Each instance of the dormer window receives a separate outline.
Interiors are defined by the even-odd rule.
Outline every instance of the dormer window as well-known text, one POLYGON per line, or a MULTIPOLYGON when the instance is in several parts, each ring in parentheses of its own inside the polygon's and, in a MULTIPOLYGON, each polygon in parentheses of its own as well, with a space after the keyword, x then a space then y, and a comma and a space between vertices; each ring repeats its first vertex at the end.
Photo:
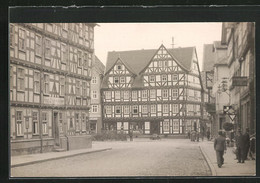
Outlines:
POLYGON ((121 70, 122 69, 121 65, 117 65, 117 70, 121 70))

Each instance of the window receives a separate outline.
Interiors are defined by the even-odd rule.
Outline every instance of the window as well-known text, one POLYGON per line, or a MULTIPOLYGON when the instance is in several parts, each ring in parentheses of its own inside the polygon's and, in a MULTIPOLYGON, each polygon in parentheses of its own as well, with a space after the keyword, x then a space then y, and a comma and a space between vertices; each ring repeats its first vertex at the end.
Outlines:
POLYGON ((168 67, 168 61, 164 61, 164 67, 168 67))
POLYGON ((88 54, 86 53, 84 53, 84 64, 83 62, 84 68, 88 68, 88 54))
POLYGON ((97 99, 97 92, 98 91, 94 90, 92 92, 92 97, 93 99, 97 99))
POLYGON ((163 104, 163 113, 168 113, 169 111, 168 104, 163 104))
POLYGON ((79 131, 79 113, 76 113, 75 116, 76 127, 76 131, 79 131))
POLYGON ((86 131, 86 114, 84 113, 82 113, 82 131, 86 131))
POLYGON ((155 77, 156 76, 152 75, 150 77, 150 82, 155 82, 155 77))
POLYGON ((179 129, 179 121, 177 120, 173 120, 173 130, 178 131, 179 129))
POLYGON ((178 89, 172 89, 172 96, 173 98, 177 98, 178 96, 178 89))
POLYGON ((67 62, 67 54, 68 56, 67 50, 67 46, 64 44, 62 44, 61 47, 61 62, 64 64, 68 63, 67 62))
POLYGON ((168 98, 168 89, 164 89, 163 88, 162 93, 163 98, 168 98))
POLYGON ((62 133, 63 131, 63 114, 61 113, 59 113, 59 132, 62 133))
POLYGON ((60 95, 63 96, 65 95, 65 78, 64 77, 60 77, 60 95))
POLYGON ((92 105, 92 111, 93 113, 97 113, 98 111, 98 106, 96 105, 92 105))
POLYGON ((194 97, 196 100, 198 96, 197 95, 197 91, 194 91, 194 97))
POLYGON ((147 113, 148 112, 147 109, 147 105, 142 105, 142 113, 147 113))
POLYGON ((178 75, 177 74, 173 74, 172 77, 173 82, 174 81, 178 81, 178 75))
POLYGON ((106 106, 105 110, 106 108, 105 113, 107 114, 111 114, 112 113, 111 106, 106 106))
POLYGON ((121 107, 119 106, 115 106, 116 114, 120 114, 121 112, 121 107))
POLYGON ((23 134, 23 119, 22 121, 23 116, 22 115, 22 111, 17 111, 16 114, 16 132, 17 136, 22 136, 23 134))
POLYGON ((173 113, 178 113, 179 111, 178 104, 174 104, 172 105, 173 107, 173 113))
POLYGON ((48 123, 48 114, 45 112, 43 112, 42 115, 42 133, 44 134, 48 134, 48 129, 47 125, 48 123))
POLYGON ((81 95, 80 88, 80 81, 78 80, 76 80, 76 96, 80 96, 81 95))
POLYGON ((169 121, 166 121, 166 119, 163 123, 163 128, 164 132, 169 132, 169 121))
POLYGON ((19 29, 19 50, 24 51, 25 51, 26 46, 25 37, 25 30, 21 29, 19 29))
POLYGON ((96 84, 97 83, 97 79, 96 76, 93 76, 92 79, 92 84, 96 84))
POLYGON ((10 79, 9 77, 10 81, 10 90, 14 89, 13 88, 13 68, 14 67, 10 66, 10 79))
POLYGON ((78 67, 82 67, 83 63, 82 56, 82 52, 80 51, 78 51, 78 67))
POLYGON ((125 83, 125 77, 120 77, 120 83, 125 83))
POLYGON ((110 91, 106 91, 105 94, 105 99, 111 99, 111 92, 110 91))
POLYGON ((134 105, 136 106, 133 106, 133 114, 137 114, 138 112, 138 106, 134 105))
POLYGON ((129 91, 124 91, 124 99, 129 99, 129 91))
POLYGON ((118 77, 114 77, 114 83, 119 83, 119 78, 118 77))
POLYGON ((49 75, 48 74, 44 74, 44 94, 49 94, 49 75))
POLYGON ((35 47, 36 51, 36 55, 41 56, 42 54, 42 49, 41 44, 42 46, 42 40, 41 36, 37 35, 36 34, 36 38, 35 42, 36 48, 35 47))
POLYGON ((33 130, 32 128, 33 134, 38 134, 39 133, 39 129, 38 124, 39 124, 38 117, 38 112, 33 112, 32 115, 33 125, 32 126, 33 130))
POLYGON ((124 107, 124 114, 129 114, 129 106, 127 105, 125 106, 124 107))
POLYGON ((10 41, 9 39, 10 43, 10 46, 13 47, 14 47, 15 41, 14 36, 15 36, 14 32, 15 30, 14 25, 10 24, 10 41))
POLYGON ((120 99, 120 91, 115 91, 115 99, 120 99))
POLYGON ((51 58, 51 41, 47 39, 45 39, 45 57, 47 58, 51 58))
POLYGON ((157 90, 154 89, 150 90, 150 98, 156 98, 156 91, 157 90))
POLYGON ((162 75, 162 81, 167 81, 167 75, 162 75))
POLYGON ((151 105, 151 113, 156 113, 156 105, 151 105))
POLYGON ((142 93, 142 98, 147 98, 147 90, 143 90, 142 93))
POLYGON ((70 121, 70 129, 73 128, 73 118, 71 116, 70 121))
POLYGON ((132 99, 137 99, 137 91, 132 91, 132 99))
POLYGON ((38 93, 39 95, 40 91, 40 73, 38 72, 34 72, 34 93, 38 93))
POLYGON ((158 66, 161 67, 162 67, 162 61, 158 61, 158 66))
POLYGON ((122 69, 121 65, 117 65, 117 70, 121 70, 122 69))
POLYGON ((20 91, 24 91, 25 89, 25 81, 24 76, 25 78, 24 69, 20 68, 18 68, 17 71, 18 72, 17 77, 18 77, 17 80, 17 89, 20 91))

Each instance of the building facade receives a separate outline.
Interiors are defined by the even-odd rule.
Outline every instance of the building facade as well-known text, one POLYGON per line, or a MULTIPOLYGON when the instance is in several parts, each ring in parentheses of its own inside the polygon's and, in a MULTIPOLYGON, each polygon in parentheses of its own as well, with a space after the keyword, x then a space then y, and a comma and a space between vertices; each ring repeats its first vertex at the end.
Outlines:
POLYGON ((101 102, 101 96, 100 92, 102 80, 105 69, 105 67, 103 63, 99 60, 97 56, 95 56, 95 58, 93 62, 92 72, 91 89, 91 101, 90 120, 90 129, 92 133, 100 133, 101 131, 102 125, 102 121, 101 102))
POLYGON ((157 50, 137 50, 133 51, 109 52, 107 57, 106 70, 102 84, 102 89, 103 125, 104 129, 115 130, 122 130, 127 134, 132 129, 142 134, 185 134, 189 131, 194 130, 200 131, 200 123, 202 114, 201 101, 202 91, 200 73, 196 51, 195 47, 168 49, 162 44, 157 50))
POLYGON ((94 28, 95 24, 71 23, 37 23, 11 24, 9 29, 10 31, 10 45, 9 49, 10 57, 10 124, 11 152, 13 155, 18 154, 43 152, 52 150, 56 146, 60 146, 66 144, 66 138, 74 136, 84 136, 89 131, 88 127, 90 103, 90 92, 91 70, 92 62, 94 55, 94 28))

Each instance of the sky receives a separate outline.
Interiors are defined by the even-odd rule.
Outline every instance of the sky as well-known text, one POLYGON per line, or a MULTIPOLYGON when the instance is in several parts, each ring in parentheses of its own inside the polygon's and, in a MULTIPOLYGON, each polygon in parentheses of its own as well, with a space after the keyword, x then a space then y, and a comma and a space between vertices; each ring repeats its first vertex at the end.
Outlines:
POLYGON ((95 46, 95 53, 98 58, 106 65, 107 53, 110 51, 125 51, 130 50, 153 49, 158 49, 162 43, 166 48, 172 48, 172 37, 174 40, 174 48, 183 47, 196 47, 200 68, 202 68, 203 48, 203 44, 211 44, 215 41, 220 41, 221 37, 221 31, 222 23, 98 23, 98 26, 95 27, 95 38, 94 42, 95 46))

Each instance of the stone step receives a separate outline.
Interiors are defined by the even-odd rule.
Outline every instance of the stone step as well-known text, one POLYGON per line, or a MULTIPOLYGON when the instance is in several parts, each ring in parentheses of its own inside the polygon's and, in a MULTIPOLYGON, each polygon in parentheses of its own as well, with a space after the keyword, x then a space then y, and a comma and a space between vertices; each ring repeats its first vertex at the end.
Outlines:
POLYGON ((56 152, 62 152, 66 151, 66 149, 60 148, 54 148, 53 151, 56 152))

